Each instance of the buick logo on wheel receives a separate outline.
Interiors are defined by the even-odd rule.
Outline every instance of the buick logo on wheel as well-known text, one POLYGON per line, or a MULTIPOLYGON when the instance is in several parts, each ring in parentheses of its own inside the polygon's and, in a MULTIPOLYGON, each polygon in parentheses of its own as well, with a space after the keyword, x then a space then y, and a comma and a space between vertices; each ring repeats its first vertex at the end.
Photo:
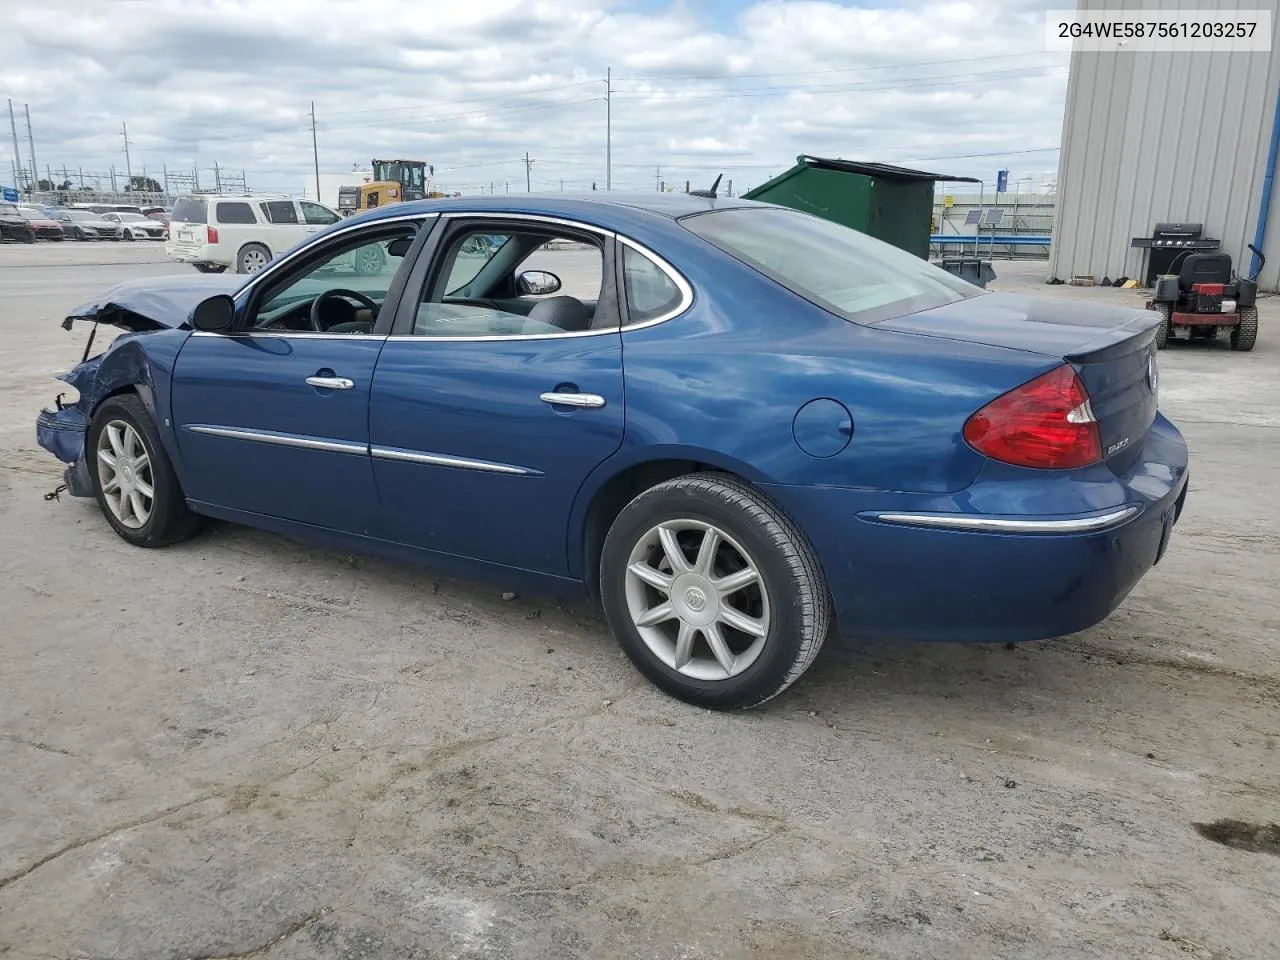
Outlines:
POLYGON ((702 590, 695 587, 688 590, 685 596, 685 600, 688 607, 695 612, 700 612, 705 608, 706 602, 706 596, 702 590))

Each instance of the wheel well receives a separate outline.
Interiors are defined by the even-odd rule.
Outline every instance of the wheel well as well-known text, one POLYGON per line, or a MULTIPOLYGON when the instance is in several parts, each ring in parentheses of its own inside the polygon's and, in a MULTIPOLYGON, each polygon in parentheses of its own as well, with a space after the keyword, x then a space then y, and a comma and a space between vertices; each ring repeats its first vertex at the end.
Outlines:
POLYGON ((622 471, 608 480, 595 494, 588 508, 584 524, 582 545, 583 575, 589 592, 594 599, 599 599, 599 561, 605 538, 613 522, 625 506, 640 493, 667 480, 688 474, 719 469, 697 461, 677 459, 664 459, 637 464, 622 471))
POLYGON ((257 241, 250 241, 241 245, 237 252, 237 260, 243 251, 250 247, 257 247, 263 249, 267 254, 269 258, 273 253, 267 244, 257 241))

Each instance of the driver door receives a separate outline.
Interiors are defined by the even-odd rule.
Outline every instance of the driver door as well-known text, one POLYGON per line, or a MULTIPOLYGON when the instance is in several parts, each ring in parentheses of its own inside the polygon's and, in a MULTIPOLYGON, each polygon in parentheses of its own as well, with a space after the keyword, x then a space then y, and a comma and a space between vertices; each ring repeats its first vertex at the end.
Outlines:
POLYGON ((237 298, 236 319, 228 333, 196 332, 184 343, 173 370, 172 409, 183 469, 183 486, 189 498, 220 509, 221 515, 250 514, 286 519, 357 534, 369 533, 378 507, 369 451, 368 408, 373 372, 412 256, 420 244, 413 243, 421 222, 398 222, 345 231, 303 255, 262 272, 237 298))

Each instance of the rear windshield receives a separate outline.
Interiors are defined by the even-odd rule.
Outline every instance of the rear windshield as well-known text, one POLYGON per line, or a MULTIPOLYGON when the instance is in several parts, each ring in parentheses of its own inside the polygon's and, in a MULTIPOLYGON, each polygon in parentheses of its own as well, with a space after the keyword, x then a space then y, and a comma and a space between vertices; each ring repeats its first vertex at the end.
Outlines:
POLYGON ((806 214, 782 208, 738 208, 685 217, 680 222, 689 230, 807 300, 851 321, 871 323, 948 304, 985 292, 907 252, 852 229, 806 214))
POLYGON ((180 199, 175 203, 170 218, 172 222, 206 224, 206 199, 189 197, 180 199))

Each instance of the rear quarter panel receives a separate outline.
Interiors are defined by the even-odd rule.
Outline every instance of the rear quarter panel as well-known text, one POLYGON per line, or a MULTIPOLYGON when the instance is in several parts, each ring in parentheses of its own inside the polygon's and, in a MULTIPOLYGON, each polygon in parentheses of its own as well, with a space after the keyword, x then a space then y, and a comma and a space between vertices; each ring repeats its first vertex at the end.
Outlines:
POLYGON ((779 486, 814 485, 938 495, 961 491, 975 480, 985 460, 961 439, 966 418, 991 399, 1056 364, 1053 359, 1029 352, 880 330, 851 323, 812 305, 681 229, 683 235, 651 239, 651 245, 686 275, 696 294, 688 311, 665 323, 623 331, 627 427, 621 448, 586 481, 575 516, 580 521, 592 496, 613 474, 652 459, 691 459, 735 472, 754 482, 779 486), (852 438, 840 452, 822 459, 803 452, 794 439, 793 422, 802 405, 822 397, 843 403, 853 418, 852 438))

